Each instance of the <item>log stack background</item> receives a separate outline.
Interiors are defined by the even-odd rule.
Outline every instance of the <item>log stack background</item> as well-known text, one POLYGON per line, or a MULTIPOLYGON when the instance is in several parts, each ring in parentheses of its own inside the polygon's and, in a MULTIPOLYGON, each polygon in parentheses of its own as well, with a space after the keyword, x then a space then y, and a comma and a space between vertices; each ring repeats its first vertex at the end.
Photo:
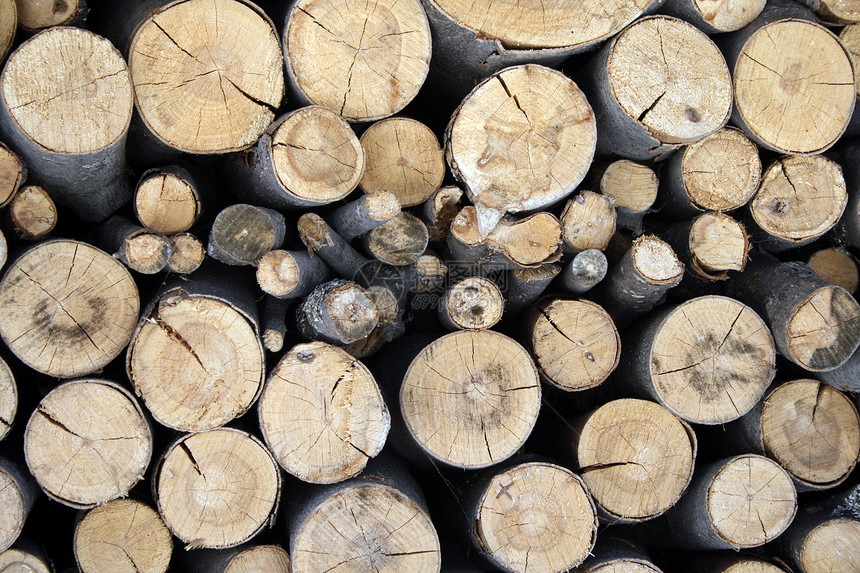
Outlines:
POLYGON ((860 3, 855 0, 589 0, 561 2, 431 0, 0 0, 0 571, 79 572, 359 572, 860 571, 860 306, 856 298, 860 251, 860 3))

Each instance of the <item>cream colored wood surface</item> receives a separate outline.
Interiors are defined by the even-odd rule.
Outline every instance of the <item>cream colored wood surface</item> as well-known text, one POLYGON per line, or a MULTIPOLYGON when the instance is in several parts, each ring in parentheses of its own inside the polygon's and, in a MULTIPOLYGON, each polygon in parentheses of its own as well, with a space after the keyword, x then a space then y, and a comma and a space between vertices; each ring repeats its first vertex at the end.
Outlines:
POLYGON ((241 0, 178 0, 154 12, 138 26, 129 46, 128 61, 135 93, 136 106, 146 126, 166 145, 190 153, 222 153, 244 149, 255 143, 272 121, 284 97, 283 56, 275 30, 271 22, 255 4, 241 0))

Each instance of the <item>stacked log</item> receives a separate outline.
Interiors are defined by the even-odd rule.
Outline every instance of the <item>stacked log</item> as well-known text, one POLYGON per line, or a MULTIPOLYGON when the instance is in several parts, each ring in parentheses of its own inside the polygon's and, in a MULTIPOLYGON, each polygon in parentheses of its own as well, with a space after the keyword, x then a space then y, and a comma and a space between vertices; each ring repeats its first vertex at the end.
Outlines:
POLYGON ((0 2, 0 570, 48 573, 437 572, 804 572, 856 570, 860 543, 860 381, 860 305, 856 298, 860 250, 860 161, 856 7, 840 0, 625 0, 540 3, 509 0, 116 0, 0 2))

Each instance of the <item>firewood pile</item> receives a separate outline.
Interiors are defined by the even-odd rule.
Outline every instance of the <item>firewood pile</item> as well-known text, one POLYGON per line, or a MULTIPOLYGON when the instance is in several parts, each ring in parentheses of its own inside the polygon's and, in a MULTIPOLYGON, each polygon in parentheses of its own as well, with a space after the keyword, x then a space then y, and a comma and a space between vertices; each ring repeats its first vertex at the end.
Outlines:
POLYGON ((675 572, 860 572, 860 350, 857 257, 860 249, 860 0, 0 0, 0 572, 165 573, 675 572))

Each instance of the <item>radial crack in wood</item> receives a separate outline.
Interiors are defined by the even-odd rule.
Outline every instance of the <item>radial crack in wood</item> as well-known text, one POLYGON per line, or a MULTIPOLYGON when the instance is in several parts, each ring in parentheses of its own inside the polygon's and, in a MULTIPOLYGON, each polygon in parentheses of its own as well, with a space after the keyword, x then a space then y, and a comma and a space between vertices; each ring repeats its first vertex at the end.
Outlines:
POLYGON ((785 157, 771 164, 765 171, 759 189, 751 201, 749 207, 753 220, 765 233, 764 248, 775 252, 807 244, 820 237, 838 223, 848 203, 846 182, 839 164, 820 155, 785 157))
POLYGON ((546 462, 521 463, 496 474, 483 486, 475 509, 473 540, 492 562, 507 571, 561 573, 576 567, 589 555, 597 536, 597 513, 586 487, 581 478, 566 468, 546 462))
POLYGON ((607 154, 612 153, 633 159, 653 159, 684 144, 691 144, 715 132, 727 123, 732 109, 731 78, 724 58, 717 46, 702 32, 687 22, 666 16, 651 16, 640 19, 620 33, 597 54, 591 64, 594 76, 591 99, 598 117, 598 152, 607 154))
POLYGON ((842 483, 855 467, 860 451, 860 418, 854 405, 844 394, 815 380, 803 379, 788 382, 779 386, 768 394, 762 405, 759 424, 755 426, 755 434, 760 436, 763 451, 782 465, 798 483, 798 488, 802 490, 830 488, 842 483))
POLYGON ((678 501, 691 479, 696 452, 695 438, 692 430, 662 406, 652 402, 630 399, 610 401, 588 415, 573 448, 581 474, 599 509, 614 520, 637 522, 647 520, 662 514, 678 501))
POLYGON ((259 395, 264 377, 264 356, 255 326, 245 314, 224 300, 214 297, 190 294, 180 289, 172 289, 154 301, 150 310, 142 317, 128 349, 126 364, 129 379, 155 419, 165 426, 183 431, 198 431, 221 426, 247 411, 259 395))
POLYGON ((266 447, 256 438, 244 432, 229 428, 218 428, 181 437, 169 447, 162 457, 155 472, 154 489, 159 513, 172 533, 187 545, 187 549, 202 548, 224 548, 236 546, 252 538, 266 526, 276 509, 281 490, 281 476, 276 462, 266 447))
POLYGON ((374 377, 365 366, 342 350, 322 342, 296 345, 284 355, 269 376, 258 406, 259 419, 264 438, 280 464, 288 473, 310 483, 325 484, 334 483, 356 476, 363 470, 369 459, 378 455, 385 443, 391 421, 388 411, 374 377))
POLYGON ((117 356, 129 342, 139 313, 139 299, 137 287, 128 271, 123 265, 102 251, 84 243, 68 240, 41 242, 20 256, 8 269, 0 284, 0 335, 9 347, 24 363, 38 371, 55 377, 70 378, 87 375, 101 369, 117 356))
POLYGON ((57 387, 42 400, 28 421, 24 437, 24 451, 29 469, 43 490, 51 499, 75 508, 90 508, 127 495, 133 486, 144 476, 152 455, 152 433, 140 407, 130 393, 115 383, 94 379, 85 379, 68 382, 57 387))
POLYGON ((485 237, 494 227, 504 213, 538 209, 569 195, 583 179, 593 158, 596 144, 596 125, 592 109, 584 95, 573 81, 557 71, 537 65, 525 65, 507 68, 479 84, 463 102, 453 116, 446 130, 446 156, 454 176, 465 184, 467 193, 477 208, 480 234, 485 237))
POLYGON ((534 426, 540 406, 541 392, 537 371, 527 351, 507 336, 490 330, 478 331, 459 331, 445 336, 430 344, 414 359, 407 372, 400 391, 400 407, 409 433, 428 454, 449 465, 464 468, 478 468, 487 467, 510 457, 522 446, 534 426))
POLYGON ((272 122, 284 96, 283 56, 273 24, 256 4, 242 0, 177 0, 149 14, 137 28, 129 45, 128 58, 138 111, 148 129, 167 146, 189 153, 223 153, 245 149, 255 143, 272 122))
POLYGON ((441 186, 445 173, 445 162, 440 144, 435 134, 423 123, 404 117, 384 119, 372 125, 361 136, 361 143, 366 159, 366 169, 360 183, 361 189, 366 193, 382 190, 392 191, 397 197, 402 207, 411 207, 424 202, 441 186))
POLYGON ((565 391, 580 391, 596 387, 606 380, 618 365, 621 354, 621 339, 608 313, 600 306, 590 301, 552 298, 538 303, 531 312, 526 323, 526 330, 529 334, 529 341, 536 364, 543 378, 551 384, 565 391))
POLYGON ((93 509, 84 514, 77 523, 74 532, 73 546, 76 562, 84 573, 95 573, 108 570, 118 573, 164 573, 170 564, 173 548, 171 534, 156 511, 147 504, 131 499, 118 499, 93 509))
POLYGON ((534 2, 522 3, 511 0, 494 1, 490 0, 469 1, 465 0, 429 0, 432 4, 460 25, 473 31, 479 37, 498 40, 501 45, 510 49, 527 49, 558 48, 593 44, 614 35, 652 4, 651 0, 612 0, 605 2, 586 0, 575 4, 534 2))
POLYGON ((747 412, 759 401, 775 375, 776 352, 773 339, 763 319, 750 308, 734 299, 718 296, 703 296, 688 301, 649 318, 643 327, 648 334, 640 337, 631 333, 632 349, 625 370, 635 386, 683 419, 698 424, 717 424, 736 419, 747 412))
POLYGON ((291 7, 283 35, 283 42, 289 78, 301 99, 335 110, 348 121, 365 122, 381 119, 399 112, 414 98, 427 76, 431 52, 430 30, 426 15, 418 0, 377 0, 373 2, 356 3, 349 0, 300 0, 291 7))
POLYGON ((760 145, 775 152, 790 154, 820 153, 834 144, 846 129, 855 105, 856 93, 851 61, 845 48, 833 33, 813 22, 795 19, 783 19, 759 25, 755 23, 730 37, 727 53, 733 76, 735 105, 732 120, 760 145))
POLYGON ((43 31, 21 44, 10 57, 0 76, 0 129, 9 145, 26 162, 32 183, 43 185, 57 201, 69 207, 80 217, 88 221, 101 221, 127 202, 131 195, 126 169, 125 144, 132 116, 134 94, 128 68, 120 52, 106 39, 84 29, 59 26, 43 31))

